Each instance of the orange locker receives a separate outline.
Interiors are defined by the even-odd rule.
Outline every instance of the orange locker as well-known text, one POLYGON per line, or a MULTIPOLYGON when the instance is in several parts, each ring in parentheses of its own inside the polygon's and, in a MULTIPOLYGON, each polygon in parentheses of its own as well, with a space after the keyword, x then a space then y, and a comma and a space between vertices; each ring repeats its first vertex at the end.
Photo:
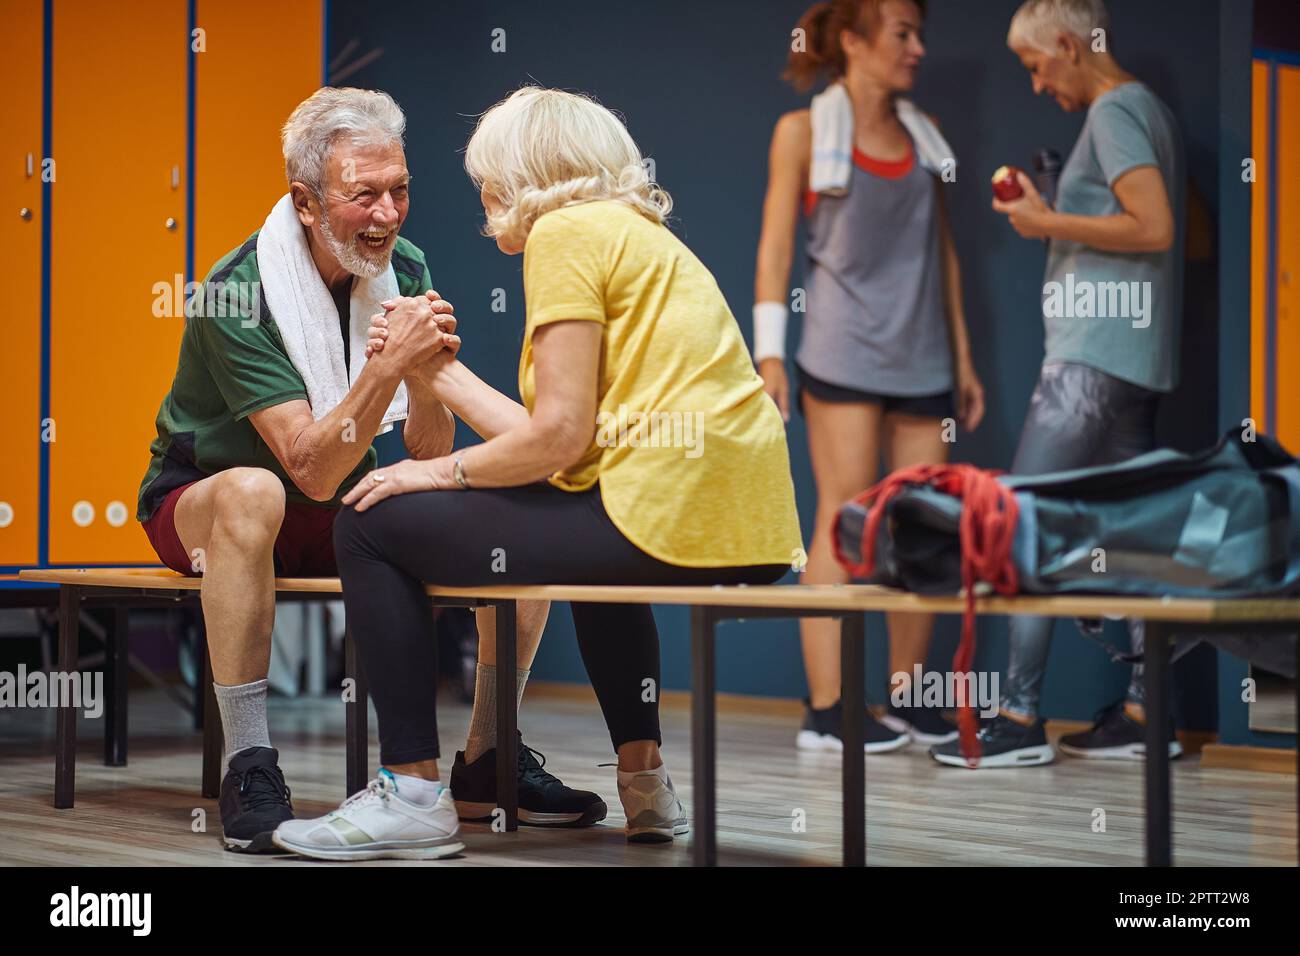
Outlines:
POLYGON ((51 409, 56 439, 50 447, 48 558, 54 564, 157 562, 135 517, 137 488, 146 467, 158 403, 170 383, 183 324, 181 304, 173 304, 172 315, 154 316, 157 283, 174 285, 184 271, 185 235, 188 9, 184 0, 139 0, 124 17, 96 4, 55 3, 53 22, 52 148, 56 171, 51 210, 51 409))
POLYGON ((320 85, 324 26, 322 0, 196 0, 192 25, 188 0, 137 0, 126 18, 99 4, 54 0, 49 24, 41 0, 0 0, 0 73, 9 103, 0 114, 0 247, 12 278, 0 370, 8 402, 0 425, 0 565, 157 563, 157 559, 135 519, 137 490, 147 465, 157 408, 171 384, 182 330, 188 236, 197 277, 257 228, 285 187, 278 131, 293 107, 320 85), (48 524, 41 528, 42 361, 49 365, 48 524), (41 312, 42 234, 49 216, 49 331, 43 352, 41 312), (49 148, 49 208, 42 205, 43 152, 49 148), (188 112, 191 57, 193 69, 193 116, 188 112), (187 197, 192 197, 195 223, 187 222, 187 197), (47 114, 51 142, 42 142, 47 114), (52 62, 43 60, 48 35, 52 62), (44 102, 48 70, 50 103, 44 102))
POLYGON ((215 262, 259 228, 276 200, 286 191, 279 132, 293 108, 321 85, 323 33, 323 4, 318 0, 284 0, 273 5, 257 0, 197 0, 196 27, 202 29, 206 50, 196 56, 196 84, 194 270, 200 280, 215 262))
POLYGON ((1252 417, 1293 453, 1300 452, 1300 183, 1291 171, 1300 169, 1300 67, 1258 58, 1253 65, 1253 151, 1258 173, 1252 196, 1252 282, 1251 397, 1252 417))
POLYGON ((4 347, 0 349, 0 382, 4 382, 5 412, 0 419, 0 566, 33 564, 38 561, 40 459, 41 287, 41 235, 45 219, 42 206, 43 4, 29 0, 0 0, 0 84, 7 101, 0 113, 0 253, 9 276, 4 323, 4 347))
POLYGON ((1300 66, 1280 66, 1278 70, 1278 115, 1276 128, 1278 137, 1276 225, 1277 260, 1274 280, 1276 308, 1275 404, 1277 420, 1274 433, 1291 452, 1300 452, 1300 177, 1296 171, 1300 169, 1300 66))
POLYGON ((1256 59, 1252 66, 1252 157, 1255 163, 1255 179, 1251 193, 1252 246, 1251 251, 1251 416, 1261 429, 1273 435, 1276 424, 1268 420, 1266 394, 1266 364, 1269 360, 1267 346, 1267 299, 1269 232, 1269 205, 1271 170, 1269 121, 1271 109, 1268 62, 1256 59))

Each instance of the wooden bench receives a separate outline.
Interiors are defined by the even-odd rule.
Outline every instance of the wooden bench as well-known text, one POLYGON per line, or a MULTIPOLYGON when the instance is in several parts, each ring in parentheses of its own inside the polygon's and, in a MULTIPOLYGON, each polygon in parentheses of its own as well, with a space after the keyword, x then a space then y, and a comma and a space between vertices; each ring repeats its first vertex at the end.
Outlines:
MULTIPOLYGON (((878 612, 961 614, 965 603, 960 596, 928 597, 867 585, 825 586, 799 585, 688 587, 571 586, 427 587, 431 605, 497 608, 496 644, 498 679, 497 749, 498 793, 507 831, 517 830, 515 729, 516 601, 531 600, 658 604, 690 607, 692 644, 691 714, 693 794, 693 860, 698 866, 716 863, 716 787, 715 632, 718 622, 729 619, 831 617, 841 620, 844 723, 842 733, 846 755, 861 752, 863 743, 865 613, 878 612)), ((1171 793, 1167 732, 1170 709, 1168 674, 1172 639, 1180 629, 1200 633, 1237 630, 1295 632, 1300 624, 1300 599, 1208 600, 1082 596, 980 597, 976 607, 982 614, 1098 618, 1113 615, 1146 619, 1146 663, 1147 755, 1145 774, 1147 864, 1171 865, 1171 793)), ((21 580, 59 584, 59 668, 75 667, 80 609, 87 602, 125 605, 196 598, 200 580, 161 570, 103 568, 21 571, 21 580)), ((347 674, 356 680, 356 701, 347 705, 346 785, 349 793, 361 788, 369 775, 366 689, 350 639, 345 653, 347 674)), ((865 865, 865 760, 845 759, 842 764, 844 865, 865 865)), ((61 707, 57 719, 55 807, 74 804, 76 709, 61 707)), ((337 578, 286 578, 276 580, 277 597, 325 599, 342 591, 337 578)), ((205 731, 204 796, 215 796, 221 757, 218 719, 210 706, 205 731)))

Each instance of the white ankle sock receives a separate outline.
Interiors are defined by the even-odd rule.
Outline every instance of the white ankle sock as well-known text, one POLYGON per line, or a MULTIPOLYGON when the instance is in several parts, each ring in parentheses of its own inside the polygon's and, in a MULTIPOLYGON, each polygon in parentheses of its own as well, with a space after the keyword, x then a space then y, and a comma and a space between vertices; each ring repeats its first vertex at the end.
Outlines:
POLYGON ((440 794, 444 788, 441 781, 434 781, 407 774, 392 774, 397 786, 399 795, 408 802, 420 806, 431 806, 437 801, 440 794))

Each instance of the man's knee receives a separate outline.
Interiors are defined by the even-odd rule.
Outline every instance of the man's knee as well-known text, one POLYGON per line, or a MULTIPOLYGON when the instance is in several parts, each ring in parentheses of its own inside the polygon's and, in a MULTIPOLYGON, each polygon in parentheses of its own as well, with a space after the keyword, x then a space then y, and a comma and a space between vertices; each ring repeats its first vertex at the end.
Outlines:
POLYGON ((214 502, 213 527, 219 535, 248 546, 264 546, 274 541, 279 532, 285 513, 285 489, 279 478, 269 470, 250 467, 239 467, 222 473, 221 486, 214 502))

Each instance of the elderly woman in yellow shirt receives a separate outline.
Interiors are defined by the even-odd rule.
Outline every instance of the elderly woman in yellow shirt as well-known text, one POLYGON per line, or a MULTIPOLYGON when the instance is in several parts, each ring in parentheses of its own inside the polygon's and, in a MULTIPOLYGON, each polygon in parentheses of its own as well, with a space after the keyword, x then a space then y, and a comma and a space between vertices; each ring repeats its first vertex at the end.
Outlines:
MULTIPOLYGON (((740 331, 711 273, 664 224, 672 202, 647 176, 640 152, 617 117, 588 98, 554 90, 524 87, 483 115, 467 148, 466 165, 487 213, 486 232, 508 256, 523 253, 526 321, 518 371, 522 406, 488 386, 446 351, 411 375, 487 440, 432 461, 406 460, 359 481, 335 525, 335 543, 347 612, 379 716, 382 767, 379 778, 326 819, 285 823, 275 836, 280 846, 321 857, 441 856, 459 847, 453 802, 467 819, 490 814, 495 794, 489 755, 453 766, 449 797, 439 781, 434 641, 423 584, 570 583, 638 585, 772 583, 788 569, 801 544, 782 418, 752 366, 740 331)), ((617 786, 632 841, 668 841, 687 830, 687 818, 660 756, 658 637, 650 606, 572 604, 577 641, 618 755, 617 786)), ((597 814, 539 767, 520 771, 521 822, 543 822, 581 809, 588 823, 597 814)), ((545 618, 545 607, 520 608, 520 666, 531 663, 545 618)), ((408 298, 374 324, 371 347, 381 348, 389 324, 428 305, 408 298)), ((491 652, 490 623, 480 619, 480 653, 491 652)), ((477 696, 495 693, 480 680, 477 696)))

